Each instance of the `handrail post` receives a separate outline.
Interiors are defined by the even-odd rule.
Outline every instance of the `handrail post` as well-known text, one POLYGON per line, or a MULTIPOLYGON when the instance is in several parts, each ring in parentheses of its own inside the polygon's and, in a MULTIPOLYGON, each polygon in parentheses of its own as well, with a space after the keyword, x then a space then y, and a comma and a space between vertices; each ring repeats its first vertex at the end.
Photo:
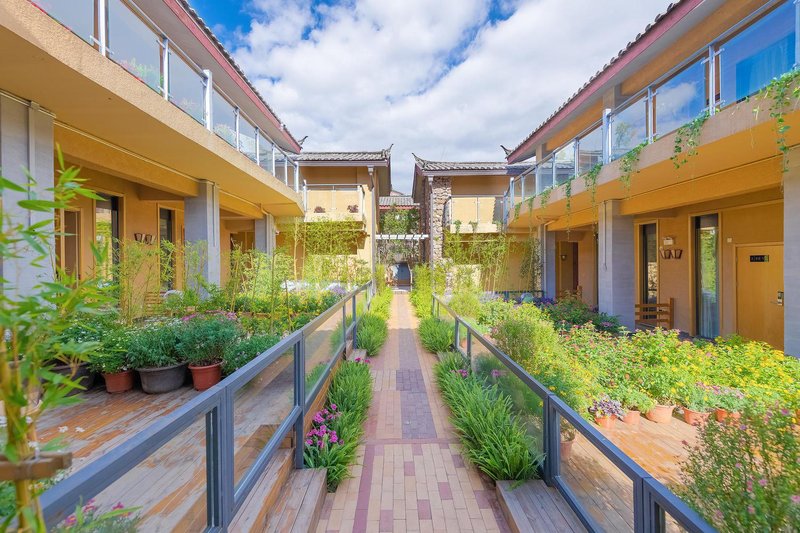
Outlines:
POLYGON ((207 506, 207 527, 212 528, 222 526, 223 506, 224 508, 222 485, 222 469, 221 436, 220 432, 221 426, 221 416, 222 404, 218 405, 206 414, 206 472, 207 488, 206 492, 207 506))
POLYGON ((219 440, 218 444, 220 460, 216 467, 222 469, 219 473, 221 495, 221 510, 220 519, 224 530, 233 520, 235 482, 234 475, 234 456, 235 452, 234 441, 234 395, 231 389, 226 386, 222 395, 219 430, 218 434, 219 440))
POLYGON ((303 455, 304 437, 305 399, 305 334, 301 334, 300 338, 294 346, 294 369, 295 379, 294 390, 295 388, 294 400, 295 406, 299 407, 301 411, 300 415, 295 423, 295 450, 294 461, 296 469, 302 469, 304 465, 303 455))
POLYGON ((560 474, 560 417, 553 405, 551 401, 551 395, 548 394, 543 400, 543 449, 545 456, 544 479, 547 485, 552 486, 555 480, 560 474))
POLYGON ((457 316, 453 318, 455 318, 454 333, 454 346, 456 350, 460 352, 460 322, 457 316))
MULTIPOLYGON (((633 488, 634 533, 656 532, 659 529, 654 527, 656 522, 651 515, 652 506, 645 496, 645 485, 644 478, 634 478, 633 488)), ((663 520, 663 513, 658 513, 663 520)))
POLYGON ((357 292, 352 298, 352 313, 353 329, 352 348, 354 351, 357 347, 357 327, 358 329, 357 322, 357 292))

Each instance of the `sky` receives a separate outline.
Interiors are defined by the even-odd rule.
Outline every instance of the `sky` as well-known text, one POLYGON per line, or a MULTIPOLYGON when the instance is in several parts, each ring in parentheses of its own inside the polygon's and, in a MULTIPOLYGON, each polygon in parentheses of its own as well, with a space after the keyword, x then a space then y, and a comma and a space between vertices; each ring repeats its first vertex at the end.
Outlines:
POLYGON ((306 151, 392 149, 392 188, 410 193, 414 167, 412 152, 426 159, 452 161, 503 161, 501 144, 513 149, 667 7, 667 0, 190 0, 297 140, 309 136, 303 146, 306 151))

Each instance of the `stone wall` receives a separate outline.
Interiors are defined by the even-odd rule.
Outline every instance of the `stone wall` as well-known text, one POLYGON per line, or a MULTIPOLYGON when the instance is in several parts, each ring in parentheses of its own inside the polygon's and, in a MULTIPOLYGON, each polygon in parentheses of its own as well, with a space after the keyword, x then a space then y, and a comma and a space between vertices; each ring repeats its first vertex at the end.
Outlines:
POLYGON ((431 226, 430 231, 430 252, 429 259, 432 265, 440 262, 443 258, 443 254, 444 212, 446 204, 451 194, 451 177, 433 177, 429 194, 425 197, 430 203, 431 209, 430 222, 431 226))

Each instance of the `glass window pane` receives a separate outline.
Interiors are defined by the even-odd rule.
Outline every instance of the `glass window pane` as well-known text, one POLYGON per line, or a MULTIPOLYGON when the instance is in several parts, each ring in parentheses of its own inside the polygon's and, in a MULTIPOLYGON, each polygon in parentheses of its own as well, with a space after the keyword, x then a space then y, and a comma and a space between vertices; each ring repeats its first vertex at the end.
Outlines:
POLYGON ((707 95, 706 66, 704 62, 699 61, 685 69, 657 88, 655 95, 655 132, 660 136, 673 131, 697 117, 706 110, 707 102, 707 95))
POLYGON ((161 93, 161 52, 162 48, 160 38, 135 14, 120 0, 108 0, 108 44, 110 57, 124 68, 156 91, 161 93))
POLYGON ((279 180, 287 184, 286 176, 285 161, 285 157, 282 152, 276 150, 275 154, 275 177, 279 180))
POLYGON ((637 146, 643 143, 647 138, 647 125, 646 98, 643 97, 624 109, 617 112, 612 116, 611 123, 611 158, 615 159, 622 156, 637 146))
POLYGON ((559 185, 564 184, 575 176, 575 163, 574 142, 571 142, 563 148, 556 152, 555 156, 556 172, 556 184, 559 185))
POLYGON ((578 162, 578 173, 581 175, 591 170, 594 166, 603 161, 603 141, 602 126, 599 126, 592 130, 579 139, 578 162))
POLYGON ((271 142, 259 132, 259 163, 262 168, 272 173, 273 146, 271 142))
POLYGON ((768 84, 770 80, 791 70, 795 62, 795 7, 792 2, 786 2, 721 46, 721 99, 723 105, 732 104, 756 92, 768 84))
POLYGON ((256 144, 255 140, 256 130, 255 126, 242 116, 240 116, 239 133, 239 150, 249 158, 255 161, 256 159, 256 144))
POLYGON ((205 123, 204 102, 205 79, 198 73, 174 51, 170 49, 169 60, 169 100, 176 105, 200 123, 205 123))
POLYGON ((214 90, 212 95, 213 117, 213 129, 215 133, 234 147, 237 145, 236 138, 236 118, 235 109, 221 94, 214 90))
POLYGON ((52 17, 83 39, 91 44, 94 34, 95 4, 94 0, 37 0, 35 3, 52 17))
POLYGON ((119 197, 99 194, 103 200, 95 200, 95 239, 97 248, 102 252, 101 258, 96 266, 96 275, 106 280, 112 279, 114 274, 114 266, 119 259, 120 221, 119 197))
POLYGON ((287 173, 288 171, 287 180, 287 184, 292 187, 294 186, 295 174, 296 171, 294 166, 290 163, 288 166, 287 173))

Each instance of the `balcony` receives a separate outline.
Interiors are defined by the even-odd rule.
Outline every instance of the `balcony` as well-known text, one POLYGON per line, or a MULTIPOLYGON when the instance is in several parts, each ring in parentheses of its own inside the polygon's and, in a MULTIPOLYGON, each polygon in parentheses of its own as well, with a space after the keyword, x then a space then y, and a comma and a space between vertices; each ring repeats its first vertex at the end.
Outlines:
MULTIPOLYGON (((622 104, 613 109, 606 109, 597 121, 567 143, 555 149, 529 170, 514 180, 505 193, 506 208, 504 221, 512 224, 531 198, 549 196, 548 190, 557 188, 602 166, 622 158, 636 148, 651 144, 670 135, 681 127, 693 121, 702 121, 747 102, 750 97, 760 92, 773 80, 797 68, 798 60, 795 56, 800 40, 795 28, 795 21, 800 15, 800 4, 784 1, 766 4, 643 89, 627 98, 622 104)), ((583 189, 581 182, 572 192, 583 189)), ((762 111, 762 120, 770 113, 762 111)), ((729 116, 732 123, 740 119, 729 116)))
POLYGON ((310 222, 327 220, 332 221, 356 221, 366 225, 364 208, 365 202, 365 194, 362 187, 350 184, 305 184, 303 189, 304 201, 306 208, 305 221, 310 222))
POLYGON ((487 195, 454 195, 449 198, 445 206, 445 218, 444 223, 451 233, 495 233, 501 231, 503 216, 503 196, 487 195))

